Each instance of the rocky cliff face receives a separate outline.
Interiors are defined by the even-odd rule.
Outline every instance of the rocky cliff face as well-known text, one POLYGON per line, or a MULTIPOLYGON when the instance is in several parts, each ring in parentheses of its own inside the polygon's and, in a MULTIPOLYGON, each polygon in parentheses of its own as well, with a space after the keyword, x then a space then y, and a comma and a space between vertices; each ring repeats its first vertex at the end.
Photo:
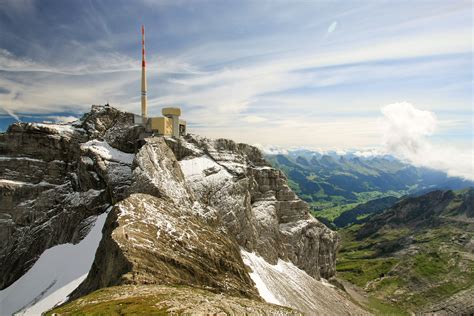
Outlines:
MULTIPOLYGON (((16 123, 4 134, 0 134, 0 243, 0 289, 7 287, 22 275, 45 249, 57 244, 78 242, 88 231, 94 215, 100 214, 113 205, 103 230, 103 236, 87 279, 73 292, 74 299, 102 288, 119 285, 182 285, 237 297, 260 300, 261 288, 257 289, 241 256, 242 251, 253 252, 271 264, 276 264, 282 260, 294 266, 310 279, 329 278, 335 274, 335 255, 339 240, 335 233, 309 215, 307 205, 288 188, 284 175, 268 165, 255 147, 226 140, 212 140, 190 135, 179 140, 155 136, 139 142, 141 127, 133 125, 133 115, 108 107, 95 106, 81 120, 70 125, 16 123)), ((346 301, 343 310, 361 312, 356 306, 346 301)), ((326 289, 343 301, 344 297, 333 288, 326 289)))
POLYGON ((338 242, 337 235, 311 216, 308 211, 308 206, 291 191, 282 172, 270 167, 256 148, 245 144, 238 144, 224 139, 212 140, 190 135, 181 140, 167 139, 167 142, 176 154, 187 183, 198 200, 202 204, 214 210, 224 226, 234 237, 242 248, 248 251, 255 252, 272 264, 276 264, 279 258, 290 261, 313 277, 329 278, 335 274, 335 252, 338 242))

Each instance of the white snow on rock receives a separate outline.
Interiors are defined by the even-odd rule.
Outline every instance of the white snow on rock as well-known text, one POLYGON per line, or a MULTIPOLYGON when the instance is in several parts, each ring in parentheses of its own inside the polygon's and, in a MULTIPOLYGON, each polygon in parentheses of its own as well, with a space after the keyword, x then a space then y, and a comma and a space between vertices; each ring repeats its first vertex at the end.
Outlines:
POLYGON ((95 153, 104 159, 117 162, 126 164, 131 165, 135 156, 134 154, 129 154, 116 149, 110 146, 107 142, 103 141, 95 140, 91 140, 81 145, 81 150, 89 150, 95 153))
POLYGON ((207 177, 209 181, 213 181, 218 182, 224 179, 233 177, 225 169, 207 156, 202 156, 179 161, 180 166, 183 173, 185 177, 188 181, 198 181, 202 180, 207 177))
POLYGON ((86 237, 76 245, 70 244, 64 244, 55 246, 43 252, 43 253, 30 270, 14 283, 0 292, 0 315, 38 315, 65 301, 70 293, 86 278, 94 259, 96 250, 102 237, 101 231, 106 219, 108 211, 97 217, 94 225, 86 237))
POLYGON ((0 184, 9 184, 11 185, 22 186, 30 184, 22 181, 17 181, 4 179, 0 179, 0 184))
POLYGON ((207 156, 219 165, 224 168, 231 173, 236 174, 240 174, 245 173, 248 166, 247 156, 242 153, 238 153, 233 150, 227 150, 218 145, 219 140, 214 140, 203 137, 196 135, 191 136, 200 144, 199 147, 194 144, 190 142, 186 141, 181 142, 181 145, 186 148, 193 152, 193 156, 199 157, 202 156, 207 156), (205 152, 198 147, 206 148, 205 152))
POLYGON ((72 136, 75 132, 83 132, 85 131, 81 128, 77 128, 69 124, 64 124, 44 123, 31 123, 29 124, 34 124, 34 126, 44 129, 50 132, 66 138, 68 138, 72 136))
POLYGON ((59 132, 69 132, 73 133, 76 128, 69 124, 63 124, 45 123, 34 123, 35 126, 46 128, 55 130, 59 132))
POLYGON ((356 315, 364 314, 363 311, 340 294, 337 289, 330 287, 326 284, 313 278, 290 262, 279 259, 277 265, 272 265, 259 256, 241 249, 241 255, 245 264, 250 267, 252 271, 249 275, 254 282, 260 295, 266 302, 294 308, 308 315, 347 315, 349 310, 353 310, 356 315))
POLYGON ((26 157, 18 157, 4 156, 0 156, 0 161, 18 160, 21 160, 35 162, 44 162, 43 160, 37 159, 26 157))
MULTIPOLYGON (((226 192, 226 189, 234 183, 230 180, 234 177, 223 167, 204 154, 203 156, 186 159, 179 161, 180 166, 186 182, 196 195, 201 196, 201 200, 207 200, 208 206, 212 199, 216 198, 226 192)), ((205 217, 213 216, 217 213, 208 208, 207 209, 201 208, 201 211, 197 212, 205 217)), ((232 197, 227 194, 221 198, 232 199, 232 197)))

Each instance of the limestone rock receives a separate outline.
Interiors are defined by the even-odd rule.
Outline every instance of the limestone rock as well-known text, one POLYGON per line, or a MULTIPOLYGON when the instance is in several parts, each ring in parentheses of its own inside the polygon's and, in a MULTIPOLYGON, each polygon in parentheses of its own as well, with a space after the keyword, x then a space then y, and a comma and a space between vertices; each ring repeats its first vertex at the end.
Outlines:
POLYGON ((131 192, 146 193, 172 201, 181 206, 191 208, 194 201, 194 197, 185 183, 179 164, 172 151, 167 145, 163 138, 148 138, 136 156, 133 167, 133 183, 129 190, 131 192))
POLYGON ((237 144, 228 140, 211 140, 191 135, 179 141, 168 139, 171 147, 181 159, 180 163, 187 182, 200 202, 217 210, 224 226, 244 249, 256 252, 269 262, 274 264, 280 259, 289 260, 315 278, 329 278, 335 274, 335 255, 338 244, 337 234, 315 219, 309 213, 307 204, 296 196, 287 185, 287 180, 281 171, 271 168, 265 161, 257 148, 243 144, 237 144))
MULTIPOLYGON (((85 120, 69 124, 31 123, 16 123, 10 126, 6 133, 0 135, 0 289, 4 288, 20 277, 36 260, 43 251, 55 245, 65 243, 76 243, 84 237, 90 228, 89 217, 103 212, 110 204, 123 198, 131 181, 131 170, 134 154, 128 154, 114 148, 106 142, 89 137, 106 138, 115 143, 122 142, 117 129, 131 127, 130 115, 111 108, 94 106, 90 114, 85 115, 85 120), (119 121, 112 124, 115 119, 119 121)), ((127 144, 118 147, 131 147, 127 144)))
POLYGON ((92 106, 91 111, 84 115, 81 121, 81 125, 87 132, 90 139, 99 139, 104 140, 113 147, 121 151, 128 153, 134 153, 137 148, 137 144, 138 136, 144 131, 143 127, 134 124, 134 115, 131 113, 124 112, 109 106, 92 106))
POLYGON ((222 232, 217 231, 199 219, 191 216, 167 200, 143 194, 132 194, 131 196, 115 205, 108 216, 104 230, 104 236, 101 242, 92 268, 87 278, 73 294, 74 299, 100 288, 125 284, 147 284, 184 285, 206 289, 214 292, 257 299, 258 295, 242 261, 238 246, 222 232))

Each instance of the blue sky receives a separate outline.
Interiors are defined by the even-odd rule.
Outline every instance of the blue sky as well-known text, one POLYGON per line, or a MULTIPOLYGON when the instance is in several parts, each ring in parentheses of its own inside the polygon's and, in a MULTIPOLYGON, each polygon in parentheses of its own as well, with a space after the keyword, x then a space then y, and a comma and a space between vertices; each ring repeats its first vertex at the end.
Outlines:
POLYGON ((381 126, 386 118, 381 111, 384 106, 405 101, 421 111, 428 111, 436 116, 436 128, 424 137, 435 146, 454 146, 458 150, 468 150, 472 159, 473 123, 472 1, 175 1, 98 1, 0 0, 0 128, 15 120, 7 113, 13 113, 23 119, 67 119, 87 111, 91 104, 109 103, 124 110, 139 112, 140 26, 145 23, 147 33, 148 87, 150 113, 158 115, 162 106, 181 105, 192 132, 212 137, 225 137, 248 143, 325 149, 384 148, 385 137, 381 126))

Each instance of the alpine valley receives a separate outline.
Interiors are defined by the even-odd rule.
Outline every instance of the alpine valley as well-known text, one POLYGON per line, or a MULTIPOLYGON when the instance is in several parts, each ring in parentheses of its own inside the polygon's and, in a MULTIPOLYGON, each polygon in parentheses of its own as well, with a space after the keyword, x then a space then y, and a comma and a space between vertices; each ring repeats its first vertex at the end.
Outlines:
POLYGON ((337 278, 348 293, 363 306, 375 314, 471 315, 474 311, 474 183, 460 178, 451 177, 440 171, 413 166, 389 156, 367 156, 351 153, 339 154, 332 152, 322 154, 307 150, 296 150, 280 154, 270 154, 265 157, 276 167, 284 170, 294 191, 311 205, 311 213, 339 233, 341 244, 337 256, 337 278))

